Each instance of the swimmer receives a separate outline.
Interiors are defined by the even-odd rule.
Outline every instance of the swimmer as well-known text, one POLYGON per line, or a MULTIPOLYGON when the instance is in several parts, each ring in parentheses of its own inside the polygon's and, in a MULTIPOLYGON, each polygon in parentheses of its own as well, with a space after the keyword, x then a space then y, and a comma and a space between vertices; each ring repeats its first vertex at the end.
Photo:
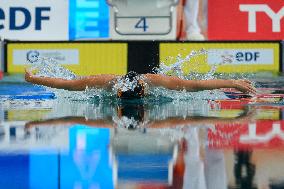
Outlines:
POLYGON ((147 95, 147 89, 150 87, 162 87, 171 90, 175 90, 180 91, 185 90, 189 92, 193 92, 205 90, 209 90, 225 88, 233 88, 244 93, 256 94, 256 89, 253 87, 251 82, 247 80, 235 80, 231 79, 227 80, 222 79, 200 80, 189 80, 181 79, 175 76, 170 76, 159 74, 138 74, 132 71, 123 76, 119 75, 103 74, 91 76, 81 76, 76 79, 72 80, 62 79, 60 78, 42 77, 37 76, 27 69, 25 75, 25 80, 28 82, 53 88, 63 89, 73 91, 83 91, 87 88, 102 88, 108 90, 115 88, 117 89, 117 97, 124 99, 141 98, 147 95))

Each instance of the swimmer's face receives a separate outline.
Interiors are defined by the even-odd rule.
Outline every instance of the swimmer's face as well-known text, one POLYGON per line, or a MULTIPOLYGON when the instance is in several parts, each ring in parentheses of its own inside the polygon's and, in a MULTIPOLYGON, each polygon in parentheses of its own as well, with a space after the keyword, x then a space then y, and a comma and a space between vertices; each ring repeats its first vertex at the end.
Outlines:
POLYGON ((121 90, 123 89, 118 89, 117 94, 118 98, 125 99, 132 99, 143 98, 145 95, 145 84, 143 80, 139 79, 135 85, 136 86, 132 86, 134 87, 125 91, 121 90))

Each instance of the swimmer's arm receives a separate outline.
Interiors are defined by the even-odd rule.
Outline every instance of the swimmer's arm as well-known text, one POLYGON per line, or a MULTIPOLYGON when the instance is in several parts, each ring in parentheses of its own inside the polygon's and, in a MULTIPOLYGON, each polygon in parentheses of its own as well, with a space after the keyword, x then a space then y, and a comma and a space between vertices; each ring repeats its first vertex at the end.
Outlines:
POLYGON ((110 88, 112 85, 112 81, 118 76, 114 75, 101 75, 84 77, 74 80, 68 80, 59 78, 41 77, 34 76, 31 72, 26 71, 25 78, 26 81, 30 82, 35 84, 42 85, 54 88, 69 90, 74 91, 81 91, 86 89, 86 87, 110 88))
POLYGON ((208 90, 226 88, 233 88, 244 93, 249 93, 256 94, 256 89, 253 87, 251 82, 247 80, 231 80, 217 79, 214 79, 210 80, 201 80, 191 81, 185 80, 185 85, 190 88, 191 86, 190 82, 195 82, 195 84, 193 84, 195 90, 199 91, 202 90, 208 90), (188 83, 189 85, 189 86, 187 85, 188 83))
POLYGON ((192 92, 206 90, 218 89, 223 88, 234 88, 240 91, 245 93, 249 92, 254 94, 256 89, 252 86, 250 81, 246 80, 225 80, 221 79, 207 80, 184 80, 174 76, 168 76, 157 74, 145 74, 145 77, 148 81, 150 85, 155 86, 159 86, 164 87, 168 89, 175 90, 184 90, 192 92))

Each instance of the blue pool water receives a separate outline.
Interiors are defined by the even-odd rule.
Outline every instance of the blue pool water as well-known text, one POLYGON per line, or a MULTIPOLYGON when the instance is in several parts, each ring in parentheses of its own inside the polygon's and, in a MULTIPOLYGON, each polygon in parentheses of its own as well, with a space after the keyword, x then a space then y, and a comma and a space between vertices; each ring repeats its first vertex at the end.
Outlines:
POLYGON ((242 98, 234 94, 224 94, 217 99, 203 98, 181 99, 176 100, 131 102, 93 101, 80 101, 59 96, 54 91, 22 82, 8 81, 0 81, 0 188, 49 188, 104 188, 108 189, 117 188, 177 188, 195 189, 252 188, 282 188, 284 181, 284 100, 284 76, 264 76, 253 78, 258 88, 259 98, 242 98))

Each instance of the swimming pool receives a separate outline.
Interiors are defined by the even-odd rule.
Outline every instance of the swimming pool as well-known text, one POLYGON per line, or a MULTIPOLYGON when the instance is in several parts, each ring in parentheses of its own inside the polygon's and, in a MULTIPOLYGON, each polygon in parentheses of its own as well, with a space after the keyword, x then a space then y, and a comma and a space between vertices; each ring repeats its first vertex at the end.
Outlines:
POLYGON ((196 98, 185 100, 169 100, 132 102, 92 101, 80 101, 57 96, 51 91, 16 80, 4 81, 0 82, 0 184, 1 188, 123 188, 180 188, 193 189, 213 188, 217 189, 228 188, 259 188, 263 187, 278 188, 283 187, 284 179, 284 100, 284 76, 266 76, 254 77, 260 95, 258 99, 244 98, 238 98, 238 94, 228 94, 219 99, 201 98, 196 98))

